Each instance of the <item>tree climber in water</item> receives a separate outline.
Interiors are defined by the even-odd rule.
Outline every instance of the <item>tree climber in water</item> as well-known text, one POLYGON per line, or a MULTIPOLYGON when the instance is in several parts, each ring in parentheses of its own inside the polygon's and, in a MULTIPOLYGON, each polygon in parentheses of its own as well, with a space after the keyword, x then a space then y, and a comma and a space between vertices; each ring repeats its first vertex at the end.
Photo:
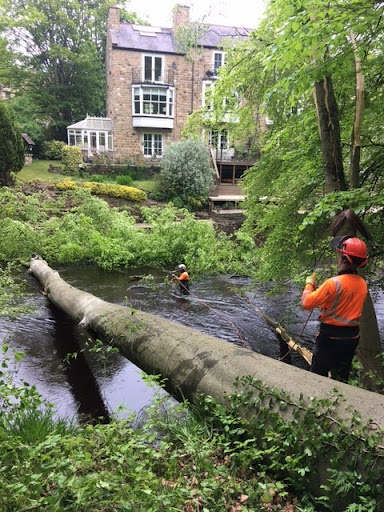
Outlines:
POLYGON ((172 274, 172 279, 178 281, 179 283, 179 288, 182 295, 188 295, 189 293, 189 280, 190 278, 185 265, 184 264, 180 264, 176 269, 179 275, 172 274))

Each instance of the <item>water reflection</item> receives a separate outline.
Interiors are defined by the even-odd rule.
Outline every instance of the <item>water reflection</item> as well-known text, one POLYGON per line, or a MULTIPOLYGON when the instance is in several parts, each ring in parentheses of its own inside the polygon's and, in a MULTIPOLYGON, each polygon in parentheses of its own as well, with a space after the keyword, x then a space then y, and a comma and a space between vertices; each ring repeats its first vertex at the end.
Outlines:
POLYGON ((55 321, 54 324, 54 345, 59 360, 63 362, 63 370, 73 396, 76 402, 78 415, 84 420, 88 421, 93 418, 97 418, 100 422, 107 423, 109 420, 109 412, 103 400, 98 383, 88 363, 84 352, 82 351, 80 341, 84 335, 69 317, 63 312, 53 305, 47 304, 55 321))
MULTIPOLYGON (((193 296, 186 299, 178 295, 176 286, 165 281, 165 272, 149 269, 136 269, 130 272, 107 272, 100 269, 86 266, 73 265, 56 269, 66 281, 105 300, 139 309, 197 329, 240 346, 248 346, 255 351, 277 360, 281 355, 279 342, 262 317, 254 311, 253 304, 276 320, 280 321, 294 337, 300 335, 300 342, 311 350, 318 324, 316 314, 312 314, 302 334, 303 327, 308 318, 308 312, 302 311, 299 305, 300 289, 292 286, 281 296, 270 298, 268 286, 251 285, 248 278, 209 277, 192 282, 191 289, 193 296), (133 274, 154 275, 153 286, 148 286, 142 281, 133 281, 129 278, 133 274)), ((25 357, 17 377, 36 385, 41 394, 56 405, 59 416, 96 415, 108 420, 108 415, 122 405, 129 410, 138 411, 148 404, 156 391, 144 383, 140 371, 131 363, 116 353, 106 354, 85 350, 89 336, 63 313, 49 303, 45 297, 36 291, 32 301, 36 307, 34 313, 14 322, 0 319, 0 341, 6 340, 14 349, 24 351, 25 357), (78 353, 77 359, 70 359, 70 364, 64 363, 67 353, 78 353)), ((375 306, 381 331, 384 323, 384 294, 378 291, 375 297, 375 306)), ((296 352, 291 352, 292 364, 307 370, 307 365, 296 352)), ((35 279, 26 273, 25 278, 32 285, 36 287, 35 279)))

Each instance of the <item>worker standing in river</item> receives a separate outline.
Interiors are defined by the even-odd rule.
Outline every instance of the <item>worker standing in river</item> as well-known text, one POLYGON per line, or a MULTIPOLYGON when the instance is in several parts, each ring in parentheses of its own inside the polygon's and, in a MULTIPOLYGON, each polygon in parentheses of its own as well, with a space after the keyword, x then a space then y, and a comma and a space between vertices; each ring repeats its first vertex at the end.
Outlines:
POLYGON ((313 274, 306 279, 306 284, 301 299, 302 307, 308 311, 320 306, 320 328, 316 338, 316 342, 311 367, 312 372, 325 376, 330 372, 333 378, 340 381, 347 382, 349 377, 353 358, 360 339, 359 323, 367 293, 367 285, 365 280, 358 275, 358 268, 364 267, 368 260, 366 244, 358 238, 345 236, 334 240, 331 246, 335 247, 339 255, 338 261, 339 271, 337 275, 328 279, 317 289, 316 274, 313 274))
POLYGON ((177 273, 178 271, 179 275, 172 274, 172 279, 177 280, 179 283, 179 287, 181 294, 186 295, 190 294, 189 293, 189 281, 190 277, 184 264, 180 264, 177 268, 177 273))

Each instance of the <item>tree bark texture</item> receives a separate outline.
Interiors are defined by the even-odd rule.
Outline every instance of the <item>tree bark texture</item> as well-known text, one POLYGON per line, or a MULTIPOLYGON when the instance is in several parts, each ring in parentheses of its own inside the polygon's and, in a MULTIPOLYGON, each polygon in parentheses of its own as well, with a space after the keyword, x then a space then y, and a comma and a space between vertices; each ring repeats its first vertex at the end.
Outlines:
POLYGON ((364 115, 365 99, 365 78, 362 72, 362 64, 359 55, 355 35, 351 32, 351 40, 354 52, 356 77, 355 110, 354 122, 351 137, 351 146, 350 167, 349 174, 350 188, 358 188, 360 184, 360 157, 361 149, 360 138, 364 115))
MULTIPOLYGON (((168 389, 176 398, 185 397, 193 402, 199 394, 209 395, 222 403, 226 402, 229 394, 233 394, 237 390, 233 385, 236 379, 249 375, 272 389, 283 390, 295 400, 301 397, 310 400, 314 397, 323 398, 332 396, 336 388, 344 394, 346 401, 340 401, 338 413, 347 420, 358 411, 364 422, 372 419, 379 424, 384 424, 384 396, 338 382, 291 366, 174 322, 156 316, 104 301, 65 282, 56 271, 52 270, 44 260, 34 256, 30 262, 29 270, 42 284, 48 299, 92 334, 104 342, 118 348, 120 353, 148 374, 159 375, 168 380, 168 389)), ((282 414, 290 417, 292 410, 289 406, 282 414)), ((243 416, 253 415, 253 411, 248 408, 243 416)))
POLYGON ((325 193, 346 189, 342 157, 339 118, 339 114, 331 77, 326 77, 315 84, 314 91, 314 97, 316 109, 324 165, 325 181, 325 193))

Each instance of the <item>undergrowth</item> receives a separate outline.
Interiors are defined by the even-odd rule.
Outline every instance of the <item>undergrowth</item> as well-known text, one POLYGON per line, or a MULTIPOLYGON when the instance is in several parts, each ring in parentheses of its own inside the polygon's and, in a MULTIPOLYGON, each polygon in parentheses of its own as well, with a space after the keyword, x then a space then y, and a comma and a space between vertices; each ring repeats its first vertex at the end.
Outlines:
POLYGON ((211 223, 196 221, 193 215, 186 210, 179 210, 170 205, 164 208, 141 208, 141 215, 144 221, 151 224, 151 229, 140 229, 135 226, 136 220, 128 211, 111 207, 104 201, 91 195, 89 190, 82 188, 62 192, 57 199, 53 200, 43 192, 28 196, 17 191, 0 188, 0 236, 3 242, 0 246, 0 262, 28 262, 33 253, 38 253, 51 264, 58 263, 81 262, 95 264, 104 269, 112 270, 121 267, 154 266, 161 267, 183 261, 195 275, 244 271, 247 261, 251 259, 251 253, 242 241, 235 242, 224 235, 217 233, 211 223))
POLYGON ((237 392, 230 398, 228 406, 221 405, 210 397, 202 397, 197 405, 185 403, 175 405, 162 393, 138 416, 123 420, 114 419, 108 424, 67 424, 53 419, 53 411, 41 398, 34 387, 13 383, 10 359, 6 359, 0 374, 1 415, 0 430, 0 509, 19 512, 28 510, 103 512, 108 511, 251 512, 313 512, 342 510, 346 512, 380 512, 377 496, 383 496, 382 467, 383 449, 355 416, 349 426, 341 422, 335 411, 340 397, 305 404, 302 400, 294 401, 288 395, 274 391, 248 377, 237 383, 237 392), (316 474, 320 459, 326 463, 328 479, 318 497, 310 492, 310 482, 316 474), (293 412, 290 418, 280 413, 290 407, 293 412), (339 508, 343 501, 346 508, 339 508))

